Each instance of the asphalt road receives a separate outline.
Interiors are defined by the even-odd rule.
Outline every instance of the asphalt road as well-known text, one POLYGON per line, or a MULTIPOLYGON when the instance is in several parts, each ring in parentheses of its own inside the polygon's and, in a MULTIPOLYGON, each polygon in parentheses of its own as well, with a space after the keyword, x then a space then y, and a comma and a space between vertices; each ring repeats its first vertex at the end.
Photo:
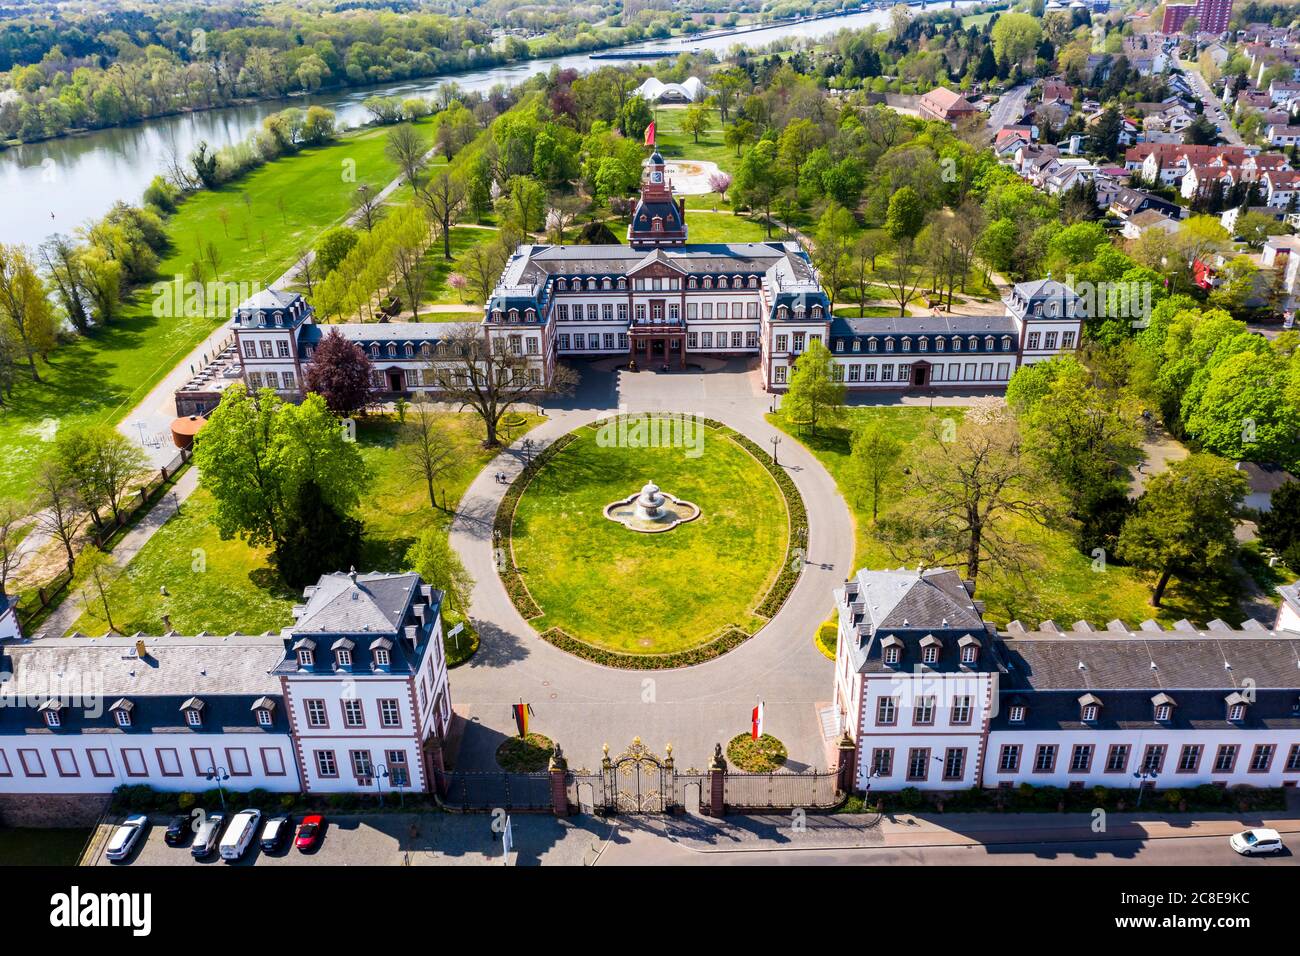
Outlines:
POLYGON ((1010 123, 1014 122, 1023 116, 1025 101, 1030 89, 1029 83, 1009 89, 990 110, 988 124, 991 133, 995 134, 997 130, 1010 123))
POLYGON ((1243 145, 1243 139, 1231 124, 1220 100, 1211 90, 1197 69, 1195 65, 1181 60, 1176 60, 1177 65, 1184 69, 1190 83, 1205 107, 1206 118, 1215 125, 1222 127, 1220 135, 1230 145, 1243 145))
POLYGON ((889 846, 830 849, 745 850, 737 852, 692 850, 647 831, 631 831, 621 828, 602 853, 597 865, 794 866, 891 866, 986 865, 990 866, 1071 865, 1247 866, 1258 867, 1295 866, 1300 859, 1288 852, 1274 858, 1246 858, 1232 852, 1223 836, 1150 839, 1102 839, 1077 842, 950 846, 895 847, 889 846))

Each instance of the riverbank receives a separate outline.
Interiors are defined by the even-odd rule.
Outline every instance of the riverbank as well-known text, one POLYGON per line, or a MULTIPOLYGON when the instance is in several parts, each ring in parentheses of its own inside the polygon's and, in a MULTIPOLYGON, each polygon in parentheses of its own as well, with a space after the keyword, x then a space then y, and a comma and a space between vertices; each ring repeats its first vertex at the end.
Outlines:
MULTIPOLYGON (((388 127, 345 134, 333 143, 277 159, 220 188, 190 194, 166 224, 171 247, 156 271, 161 282, 171 283, 178 274, 188 280, 192 263, 203 254, 207 278, 262 287, 281 274, 321 233, 346 217, 356 185, 365 181, 381 187, 398 175, 383 153, 388 127)), ((117 424, 172 368, 230 316, 225 303, 212 303, 198 314, 154 314, 154 294, 149 286, 137 290, 120 317, 109 326, 57 348, 42 366, 40 384, 20 373, 8 406, 0 414, 0 444, 8 453, 0 459, 0 499, 23 499, 31 490, 36 466, 61 428, 90 423, 117 424)))

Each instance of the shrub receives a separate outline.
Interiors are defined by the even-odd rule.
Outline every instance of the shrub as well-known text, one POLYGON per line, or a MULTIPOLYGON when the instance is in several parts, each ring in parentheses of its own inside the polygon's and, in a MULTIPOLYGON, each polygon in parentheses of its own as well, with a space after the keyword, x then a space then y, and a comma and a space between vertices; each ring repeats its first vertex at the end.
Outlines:
POLYGON ((923 794, 917 787, 907 787, 898 792, 898 802, 901 807, 908 810, 918 810, 923 804, 925 799, 923 794))
POLYGON ((181 792, 177 798, 177 806, 182 811, 188 811, 194 807, 196 803, 196 798, 194 794, 189 792, 181 792))

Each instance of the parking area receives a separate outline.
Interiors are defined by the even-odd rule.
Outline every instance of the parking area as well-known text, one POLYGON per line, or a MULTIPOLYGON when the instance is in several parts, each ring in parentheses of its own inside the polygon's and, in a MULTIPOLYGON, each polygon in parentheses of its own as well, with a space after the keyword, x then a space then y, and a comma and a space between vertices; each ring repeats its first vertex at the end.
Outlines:
MULTIPOLYGON (((117 864, 105 858, 104 847, 118 821, 101 825, 84 862, 89 866, 373 866, 408 865, 504 865, 501 836, 492 830, 492 817, 486 814, 423 813, 415 814, 387 813, 383 814, 327 816, 327 824, 317 850, 303 853, 289 846, 267 855, 255 842, 240 861, 227 864, 215 852, 202 861, 193 859, 188 842, 175 848, 165 844, 164 836, 170 817, 151 814, 151 826, 127 860, 117 864)), ((591 858, 608 835, 608 826, 592 819, 560 820, 546 814, 522 814, 511 816, 514 845, 510 865, 581 865, 591 858)))

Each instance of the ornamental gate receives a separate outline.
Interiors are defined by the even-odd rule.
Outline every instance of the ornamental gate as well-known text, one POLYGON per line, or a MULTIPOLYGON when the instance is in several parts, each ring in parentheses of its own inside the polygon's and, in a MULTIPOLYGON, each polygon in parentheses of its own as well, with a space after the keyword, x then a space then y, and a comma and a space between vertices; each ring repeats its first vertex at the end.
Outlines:
POLYGON ((670 744, 665 758, 661 758, 649 750, 637 736, 626 751, 611 760, 606 744, 602 761, 605 806, 617 813, 664 813, 672 810, 674 770, 670 744))

